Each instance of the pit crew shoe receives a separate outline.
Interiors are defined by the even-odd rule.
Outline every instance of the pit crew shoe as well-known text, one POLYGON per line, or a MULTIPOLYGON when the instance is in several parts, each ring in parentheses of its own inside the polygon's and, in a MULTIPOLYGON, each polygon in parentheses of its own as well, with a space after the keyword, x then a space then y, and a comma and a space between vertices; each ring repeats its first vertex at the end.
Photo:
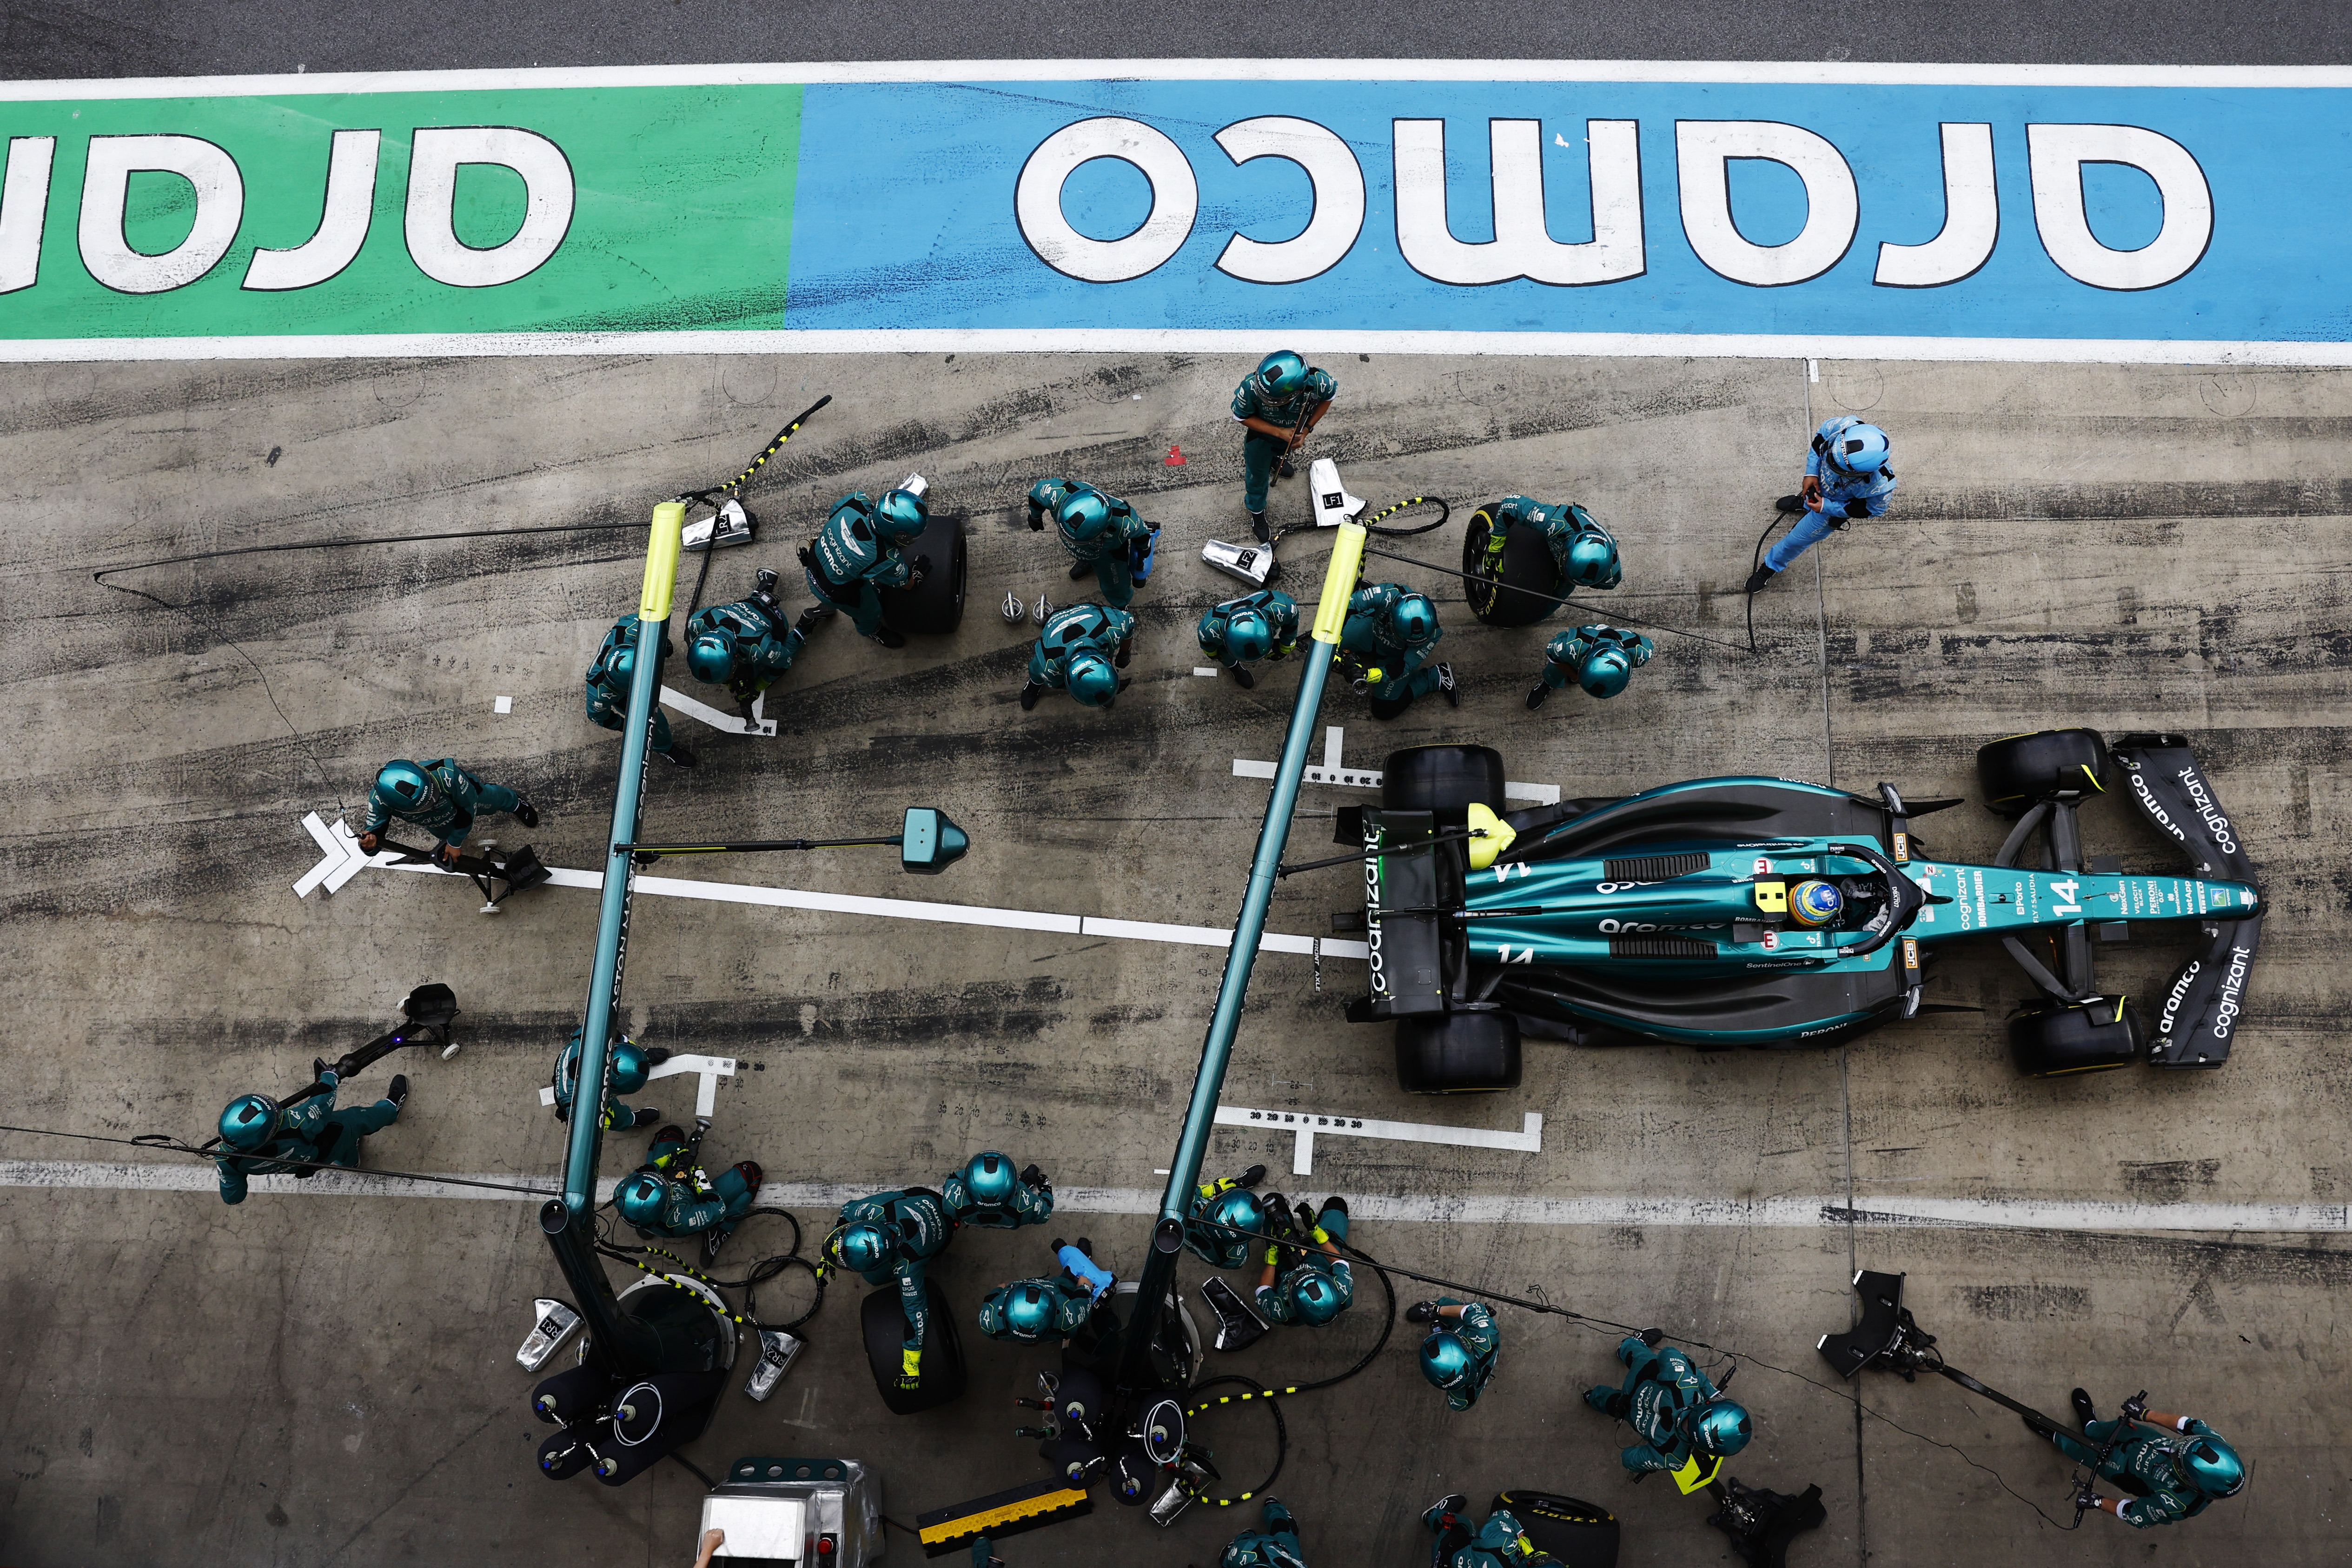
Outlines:
POLYGON ((2085 1427, 2096 1419, 2095 1405, 2085 1390, 2079 1387, 2071 1390, 2070 1397, 2072 1407, 2079 1424, 2085 1427))
POLYGON ((1132 639, 1131 635, 1118 643, 1115 652, 1114 664, 1116 668, 1123 669, 1128 667, 1130 662, 1132 648, 1132 639))
POLYGON ((1449 663, 1441 663, 1435 666, 1440 679, 1439 691, 1453 707, 1458 708, 1460 705, 1459 688, 1449 663))
POLYGON ((639 1107, 635 1113, 635 1118, 632 1124, 632 1130, 649 1126, 659 1121, 661 1113, 657 1108, 648 1107, 639 1107))
POLYGON ((1033 711, 1045 688, 1034 683, 1025 683, 1019 698, 1020 706, 1024 712, 1033 711))
POLYGON ((1526 696, 1526 706, 1531 711, 1538 708, 1545 703, 1550 692, 1549 685, 1538 679, 1530 688, 1526 696))
POLYGON ((1226 667, 1239 686, 1245 690, 1255 688, 1255 676, 1245 666, 1235 664, 1226 667))
POLYGON ((1414 1303, 1407 1309, 1404 1316, 1408 1322, 1422 1324, 1433 1322, 1436 1313, 1436 1302, 1433 1300, 1425 1300, 1414 1303))
POLYGON ((691 769, 698 765, 698 758, 694 751, 687 747, 674 743, 668 750, 655 753, 660 758, 682 768, 691 769))
POLYGON ((409 1096, 410 1089, 408 1078, 404 1074, 394 1076, 388 1085, 386 1098, 395 1106, 395 1112, 404 1107, 409 1096))
POLYGON ((1467 1508, 1468 1499, 1465 1494, 1448 1494, 1431 1506, 1423 1515, 1423 1525, 1433 1532, 1440 1531, 1447 1516, 1459 1514, 1467 1508))
POLYGON ((1770 582, 1780 573, 1768 566, 1759 566, 1744 583, 1743 590, 1744 594, 1751 595, 1770 582))
POLYGON ((535 829, 540 823, 540 815, 534 804, 526 798, 520 800, 515 814, 527 829, 535 829))
POLYGON ((1266 1174, 1266 1167, 1262 1164, 1254 1164, 1235 1178, 1236 1186, 1245 1190, 1254 1189, 1262 1183, 1266 1174))
POLYGON ((906 644, 905 636, 895 629, 886 625, 878 628, 870 639, 888 649, 902 649, 906 644))
POLYGON ((810 606, 803 611, 795 622, 794 628, 804 635, 814 627, 835 618, 837 613, 835 607, 829 603, 817 603, 810 606))
POLYGON ((1787 495, 1776 499, 1774 504, 1777 512, 1783 515, 1796 515, 1808 510, 1802 495, 1787 495))
POLYGON ((1096 574, 1096 568, 1093 562, 1081 560, 1074 563, 1068 573, 1069 580, 1076 582, 1096 574))
POLYGON ((1273 541, 1265 513, 1262 511, 1248 512, 1254 537, 1260 544, 1268 544, 1273 541))

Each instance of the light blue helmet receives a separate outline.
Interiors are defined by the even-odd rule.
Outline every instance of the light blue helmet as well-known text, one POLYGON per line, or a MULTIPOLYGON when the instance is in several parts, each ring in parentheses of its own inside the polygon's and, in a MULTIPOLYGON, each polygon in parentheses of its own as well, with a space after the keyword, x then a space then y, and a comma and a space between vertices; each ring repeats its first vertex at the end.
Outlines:
POLYGON ((256 1149, 273 1136, 278 1128, 281 1107, 273 1097, 257 1093, 243 1093, 228 1103, 219 1117, 218 1131, 223 1141, 233 1147, 243 1150, 256 1149))
POLYGON ((1799 883, 1789 890, 1788 905, 1791 920, 1803 927, 1820 927, 1832 924, 1843 909, 1843 894, 1834 883, 1816 879, 1810 879, 1799 883))
POLYGON ((1439 1389, 1450 1390, 1465 1383, 1472 1369, 1473 1356, 1457 1333, 1447 1331, 1435 1331, 1424 1339, 1419 1353, 1420 1366, 1424 1378, 1439 1389))
POLYGON ((1740 1404, 1720 1396, 1697 1408, 1688 1418, 1690 1435, 1694 1447, 1713 1456, 1730 1457, 1743 1450, 1752 1437, 1752 1424, 1748 1414, 1740 1404))
POLYGON ((687 664, 697 679, 710 685, 723 684, 733 676, 736 659, 736 646, 733 635, 722 627, 711 626, 695 636, 688 650, 687 664))
POLYGON ((1110 528, 1112 519, 1108 502, 1099 492, 1090 488, 1081 488, 1066 498, 1055 513, 1056 527, 1063 536, 1074 541, 1085 541, 1096 538, 1110 528))
POLYGON ((1003 1294, 1002 1310, 1006 1331, 1016 1340, 1034 1341, 1044 1338, 1055 1322, 1055 1306, 1045 1289, 1034 1281, 1022 1281, 1006 1287, 1003 1294))
POLYGON ((2175 1455, 2175 1468, 2184 1480, 2206 1497, 2226 1498, 2242 1490, 2247 1477, 2244 1464, 2232 1447, 2211 1434, 2199 1434, 2175 1455))
POLYGON ((1392 627, 1408 643, 1418 643, 1425 641, 1437 631, 1437 614, 1433 604, 1425 594, 1413 591, 1406 594, 1392 607, 1390 617, 1392 627))
POLYGON ((1824 464, 1844 477, 1880 473, 1886 465, 1892 454, 1889 439, 1884 430, 1873 424, 1862 423, 1851 426, 1823 444, 1822 455, 1824 464))
POLYGON ((1580 687, 1593 697, 1605 699, 1619 695, 1630 683, 1632 665, 1627 654, 1621 649, 1612 646, 1593 650, 1580 664, 1577 677, 1580 687))
POLYGON ((649 1080, 651 1065, 646 1050, 625 1037, 613 1045, 609 1057, 613 1092, 623 1094, 634 1093, 644 1088, 649 1080))
POLYGON ((1070 695, 1083 706, 1093 708, 1108 706, 1118 693, 1118 676, 1110 659, 1100 652, 1087 649, 1071 655, 1065 681, 1070 695))
POLYGON ((1305 387, 1307 382, 1308 367, 1301 356, 1292 350, 1279 350, 1265 357, 1260 363, 1255 374, 1264 392, 1276 398, 1287 398, 1305 387))
POLYGON ((824 1250, 834 1261, 851 1270, 863 1273, 883 1265, 889 1260, 893 1249, 892 1242, 880 1226, 869 1221, 861 1221, 838 1228, 827 1239, 824 1250))
POLYGON ((667 1180, 656 1172, 640 1169, 625 1177, 615 1186, 614 1197, 621 1215, 634 1226, 649 1228, 660 1222, 668 1195, 667 1180))
POLYGON ((1318 1270, 1303 1271, 1292 1283, 1289 1292, 1291 1306, 1298 1321, 1312 1326, 1326 1325, 1338 1316, 1344 1306, 1339 1294, 1329 1278, 1318 1270))
POLYGON ((1571 506, 1570 511, 1580 526, 1569 543, 1565 572, 1570 580, 1580 586, 1602 590, 1614 589, 1622 580, 1622 564, 1615 538, 1590 517, 1580 506, 1571 506))
POLYGON ((1224 634, 1224 647, 1228 657, 1242 664, 1262 659, 1272 649, 1274 633, 1272 624, 1263 612, 1254 607, 1236 611, 1229 617, 1224 634))
POLYGON ((413 761, 399 759, 388 763, 381 768, 374 784, 376 792, 399 803, 397 810, 413 810, 427 808, 439 798, 439 787, 425 769, 413 761))
POLYGON ((901 540, 913 538, 922 532, 928 522, 928 507, 922 497, 904 489, 893 489, 883 496, 874 510, 874 523, 885 537, 901 540))
POLYGON ((988 1151, 974 1156, 961 1172, 966 1190, 976 1203, 984 1209, 1001 1210, 1011 1201, 1018 1186, 1018 1178, 1008 1156, 999 1152, 988 1151))

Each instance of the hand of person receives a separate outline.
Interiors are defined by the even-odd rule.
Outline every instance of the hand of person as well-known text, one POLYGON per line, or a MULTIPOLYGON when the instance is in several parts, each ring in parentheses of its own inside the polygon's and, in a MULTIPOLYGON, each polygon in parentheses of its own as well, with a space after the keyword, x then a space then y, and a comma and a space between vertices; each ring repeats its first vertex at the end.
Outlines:
POLYGON ((1803 477, 1801 483, 1800 494, 1812 503, 1817 503, 1822 489, 1822 483, 1818 476, 1809 475, 1803 477))
POLYGON ((725 1531, 715 1528, 705 1532, 699 1544, 699 1552, 694 1568, 707 1568, 717 1548, 725 1542, 725 1531))
POLYGON ((377 852, 381 841, 378 833, 373 831, 361 833, 356 841, 363 852, 372 854, 377 852))
POLYGON ((1023 1169, 1019 1178, 1023 1183, 1033 1186, 1050 1187, 1050 1178, 1033 1162, 1023 1169))
POLYGON ((439 857, 444 863, 453 868, 457 864, 461 852, 457 845, 445 844, 439 849, 439 857))

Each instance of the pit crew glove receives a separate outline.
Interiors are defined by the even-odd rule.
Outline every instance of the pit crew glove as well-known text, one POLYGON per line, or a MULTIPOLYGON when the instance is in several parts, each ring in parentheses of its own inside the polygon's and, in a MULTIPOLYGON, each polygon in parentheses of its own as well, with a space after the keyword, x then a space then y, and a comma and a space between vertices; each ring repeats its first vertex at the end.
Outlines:
POLYGON ((1050 1188, 1050 1178, 1033 1162, 1021 1172, 1019 1179, 1025 1185, 1050 1188))
POLYGON ((919 1349, 902 1348, 900 1373, 898 1381, 898 1387, 910 1391, 919 1386, 921 1353, 919 1349))

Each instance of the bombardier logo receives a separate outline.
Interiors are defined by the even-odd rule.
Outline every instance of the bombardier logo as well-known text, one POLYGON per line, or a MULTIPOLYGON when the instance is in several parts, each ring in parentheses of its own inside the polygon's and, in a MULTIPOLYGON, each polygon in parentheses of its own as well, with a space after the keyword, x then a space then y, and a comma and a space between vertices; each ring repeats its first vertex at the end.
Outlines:
POLYGON ((2216 843, 2226 853, 2235 854, 2238 851, 2228 819, 2219 810, 2200 777, 2190 768, 2182 768, 2177 775, 2188 790, 2192 802, 2216 843))

